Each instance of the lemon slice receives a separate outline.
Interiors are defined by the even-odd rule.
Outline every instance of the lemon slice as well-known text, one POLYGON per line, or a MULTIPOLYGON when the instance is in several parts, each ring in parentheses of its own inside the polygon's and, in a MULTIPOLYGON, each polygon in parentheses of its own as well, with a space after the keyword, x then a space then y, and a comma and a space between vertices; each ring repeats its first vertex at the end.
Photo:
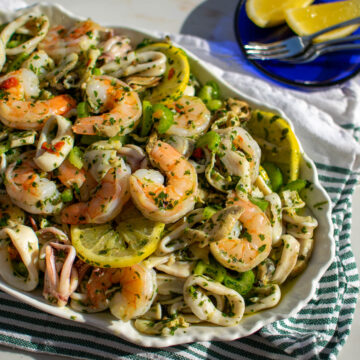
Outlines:
POLYGON ((302 8, 307 6, 311 4, 314 0, 246 0, 246 11, 248 16, 254 23, 260 27, 270 27, 278 25, 285 22, 285 11, 289 9, 296 8, 302 8))
MULTIPOLYGON (((290 28, 297 34, 301 36, 311 34, 328 27, 347 20, 360 16, 360 0, 349 0, 347 1, 342 1, 322 4, 312 5, 306 8, 298 9, 290 9, 286 11, 285 17, 290 28)), ((346 27, 331 31, 316 38, 315 42, 319 42, 344 37, 355 31, 360 25, 352 25, 346 27)))
POLYGON ((138 52, 153 51, 158 51, 163 53, 167 56, 166 70, 161 81, 156 87, 148 90, 152 91, 144 98, 152 103, 164 102, 165 103, 174 101, 182 95, 189 81, 190 71, 189 63, 186 55, 183 50, 168 43, 156 43, 144 47, 138 50, 138 52))
POLYGON ((285 183, 298 179, 301 155, 299 145, 295 136, 289 125, 285 120, 274 114, 265 112, 258 110, 254 110, 252 116, 252 117, 248 123, 248 129, 260 146, 262 150, 263 161, 268 161, 274 163, 281 169, 284 176, 285 183))
POLYGON ((115 230, 110 224, 94 225, 73 225, 71 228, 71 235, 72 243, 77 252, 77 256, 87 263, 94 266, 116 268, 130 266, 138 263, 153 253, 156 249, 165 225, 162 223, 156 223, 144 218, 132 218, 120 223, 115 230))

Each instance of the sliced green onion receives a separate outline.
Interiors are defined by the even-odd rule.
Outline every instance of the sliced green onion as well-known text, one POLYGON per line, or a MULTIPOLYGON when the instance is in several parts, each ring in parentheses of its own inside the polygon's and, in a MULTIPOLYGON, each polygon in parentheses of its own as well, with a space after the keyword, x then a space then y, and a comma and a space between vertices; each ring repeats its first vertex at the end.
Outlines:
POLYGON ((120 141, 122 145, 125 145, 129 143, 130 142, 130 138, 128 134, 126 135, 117 135, 110 138, 109 139, 110 142, 119 141, 120 141))
POLYGON ((62 192, 61 197, 62 201, 66 203, 67 202, 71 202, 73 199, 73 193, 71 189, 67 189, 62 192))
POLYGON ((218 148, 220 144, 221 139, 219 134, 214 131, 209 131, 198 139, 196 145, 197 148, 202 148, 206 147, 210 150, 215 152, 218 148))
POLYGON ((90 116, 89 115, 89 113, 88 108, 86 102, 80 102, 77 106, 77 114, 78 118, 82 118, 90 116))
POLYGON ((8 141, 7 141, 0 143, 0 154, 2 154, 6 152, 10 149, 10 145, 8 141))
POLYGON ((240 294, 242 295, 246 295, 252 288, 255 281, 255 276, 252 270, 250 270, 240 274, 238 277, 234 277, 230 275, 226 275, 223 281, 223 284, 227 287, 232 289, 236 291, 240 294))
POLYGON ((211 218, 218 210, 210 206, 208 206, 204 208, 203 212, 203 216, 206 220, 211 218))
POLYGON ((269 177, 271 185, 272 191, 277 192, 283 184, 283 175, 279 167, 277 167, 274 163, 268 162, 266 162, 262 164, 262 165, 269 177))
POLYGON ((84 145, 90 145, 98 141, 105 140, 108 138, 97 135, 82 135, 80 139, 80 143, 84 145))
POLYGON ((250 196, 249 195, 249 200, 254 204, 258 206, 262 211, 266 211, 269 205, 269 202, 263 199, 250 196))
POLYGON ((158 122, 157 126, 157 130, 159 134, 163 134, 172 126, 174 122, 174 118, 173 114, 170 109, 168 109, 165 105, 161 104, 155 104, 153 107, 153 111, 152 118, 158 122))
POLYGON ((152 119, 153 112, 153 108, 150 102, 146 100, 144 100, 142 104, 142 120, 140 126, 140 136, 143 137, 147 136, 151 129, 153 124, 153 117, 152 119))
POLYGON ((83 154, 79 147, 74 146, 71 150, 68 156, 68 159, 71 164, 77 168, 80 169, 82 168, 84 164, 83 159, 83 154))
POLYGON ((28 271, 25 265, 22 261, 11 261, 12 265, 15 272, 21 276, 26 277, 28 276, 28 271))
POLYGON ((28 59, 30 55, 28 53, 22 52, 24 53, 19 54, 11 63, 9 66, 9 70, 7 71, 14 71, 19 69, 23 63, 24 61, 28 59))
POLYGON ((197 275, 204 275, 208 276, 216 281, 221 283, 227 275, 226 269, 220 265, 216 263, 210 264, 206 264, 203 260, 199 260, 196 265, 194 270, 194 274, 197 275))
POLYGON ((302 179, 297 179, 285 185, 281 188, 282 191, 286 190, 297 191, 299 192, 304 189, 307 185, 307 181, 302 179))
POLYGON ((102 70, 101 72, 100 68, 96 68, 96 67, 92 69, 92 74, 96 76, 102 75, 102 70))
POLYGON ((18 46, 22 43, 20 40, 12 40, 8 42, 6 46, 6 47, 10 49, 13 48, 17 47, 18 46))

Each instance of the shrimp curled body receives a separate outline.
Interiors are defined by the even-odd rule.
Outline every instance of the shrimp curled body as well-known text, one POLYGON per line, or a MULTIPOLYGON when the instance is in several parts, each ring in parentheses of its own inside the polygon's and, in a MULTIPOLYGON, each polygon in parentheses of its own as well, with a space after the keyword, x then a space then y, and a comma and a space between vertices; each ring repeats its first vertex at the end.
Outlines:
POLYGON ((127 84, 115 78, 107 76, 93 76, 86 82, 86 92, 89 103, 95 112, 102 113, 100 115, 78 118, 72 130, 78 134, 95 135, 97 134, 111 137, 118 135, 125 135, 133 131, 138 124, 142 111, 141 102, 139 97, 136 92, 131 90, 127 84))
POLYGON ((8 167, 5 174, 5 184, 7 192, 13 203, 28 212, 34 214, 43 214, 45 215, 54 214, 60 211, 62 204, 60 194, 54 181, 49 180, 47 177, 43 177, 39 169, 37 169, 33 160, 35 156, 35 151, 30 151, 23 154, 18 161, 11 164, 8 167))
POLYGON ((55 115, 66 115, 71 109, 75 107, 75 100, 68 95, 59 95, 47 100, 33 100, 38 97, 40 92, 39 85, 39 81, 37 77, 31 70, 25 69, 21 69, 9 73, 0 79, 0 88, 4 94, 0 100, 0 119, 3 124, 11 128, 26 130, 36 129, 37 130, 41 129, 50 116, 55 115))
POLYGON ((130 190, 132 198, 135 204, 144 216, 154 221, 160 221, 166 223, 172 223, 178 220, 194 208, 197 189, 197 174, 192 164, 183 157, 172 147, 168 144, 161 141, 156 141, 149 152, 149 156, 153 163, 157 165, 167 176, 167 186, 163 185, 164 179, 162 174, 155 170, 150 170, 140 169, 130 176, 130 190))
POLYGON ((63 223, 74 224, 78 224, 95 223, 99 224, 104 223, 113 219, 120 213, 123 206, 126 203, 130 196, 129 189, 129 177, 131 173, 130 167, 121 159, 121 167, 110 169, 96 189, 95 193, 89 201, 73 204, 63 210, 61 218, 63 223))
POLYGON ((245 229, 242 237, 233 237, 229 236, 217 241, 210 243, 210 249, 212 254, 223 266, 241 272, 245 272, 255 267, 268 257, 271 250, 272 242, 272 228, 269 220, 265 214, 257 206, 246 200, 241 199, 237 199, 231 202, 234 205, 241 206, 244 210, 238 219, 245 229))
POLYGON ((91 306, 97 308, 105 308, 109 306, 111 313, 116 317, 125 321, 141 316, 148 311, 152 304, 156 290, 156 278, 155 271, 139 264, 128 267, 113 269, 102 269, 100 268, 94 269, 87 285, 87 293, 91 306), (114 287, 113 292, 110 290, 114 287), (120 289, 122 291, 115 291, 120 289))

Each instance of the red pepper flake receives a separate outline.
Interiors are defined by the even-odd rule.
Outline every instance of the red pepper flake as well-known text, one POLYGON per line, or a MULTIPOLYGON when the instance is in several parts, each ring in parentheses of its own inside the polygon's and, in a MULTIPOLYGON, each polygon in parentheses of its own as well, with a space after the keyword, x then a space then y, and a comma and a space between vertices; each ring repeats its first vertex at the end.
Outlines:
POLYGON ((169 80, 173 77, 175 73, 175 69, 173 68, 172 67, 169 71, 168 76, 168 80, 169 80))
POLYGON ((43 143, 41 147, 41 149, 42 149, 50 153, 55 154, 58 156, 60 155, 60 151, 65 144, 65 142, 64 141, 60 141, 53 145, 46 142, 43 143))
POLYGON ((0 89, 9 89, 18 85, 19 83, 18 79, 15 77, 11 77, 3 81, 0 85, 0 89))
POLYGON ((202 149, 200 148, 196 148, 193 152, 192 156, 197 159, 202 159, 204 157, 204 153, 202 149))

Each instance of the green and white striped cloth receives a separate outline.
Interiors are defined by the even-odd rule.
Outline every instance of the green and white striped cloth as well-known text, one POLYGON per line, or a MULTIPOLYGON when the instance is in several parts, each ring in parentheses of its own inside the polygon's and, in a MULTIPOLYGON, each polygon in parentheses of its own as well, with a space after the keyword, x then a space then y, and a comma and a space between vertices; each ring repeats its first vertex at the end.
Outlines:
POLYGON ((219 66, 214 69, 234 86, 256 98, 280 107, 294 123, 296 132, 308 154, 316 163, 321 181, 333 201, 332 219, 335 226, 336 258, 319 283, 316 294, 309 304, 293 317, 268 325, 251 336, 230 342, 207 342, 182 345, 161 349, 139 347, 107 333, 44 313, 20 302, 0 291, 0 344, 36 352, 66 355, 73 358, 92 359, 212 359, 226 358, 233 359, 292 359, 296 357, 303 359, 334 359, 344 343, 349 333, 359 290, 359 279, 350 243, 351 215, 351 197, 359 175, 360 163, 360 148, 355 139, 360 124, 356 122, 355 114, 360 112, 360 86, 354 81, 345 86, 318 93, 307 94, 285 89, 250 75, 242 65, 242 59, 235 56, 237 52, 236 44, 231 43, 221 44, 208 42, 194 37, 178 35, 174 37, 176 41, 206 60, 219 66))

